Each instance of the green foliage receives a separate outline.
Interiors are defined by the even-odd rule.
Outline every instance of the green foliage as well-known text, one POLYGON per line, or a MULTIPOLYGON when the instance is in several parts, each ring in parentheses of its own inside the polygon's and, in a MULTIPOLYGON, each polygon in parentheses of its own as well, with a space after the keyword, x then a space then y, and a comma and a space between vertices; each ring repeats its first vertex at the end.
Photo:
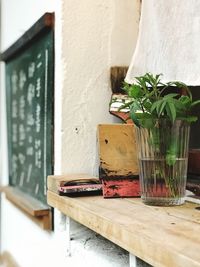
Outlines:
POLYGON ((164 118, 168 119, 173 123, 176 119, 180 119, 184 120, 188 122, 193 122, 197 120, 197 117, 191 115, 192 113, 192 108, 198 104, 200 104, 200 100, 194 101, 192 99, 192 95, 187 85, 181 82, 173 81, 165 83, 161 82, 161 78, 162 74, 154 75, 150 73, 146 73, 145 75, 139 77, 135 77, 135 83, 132 84, 124 83, 124 89, 130 98, 130 102, 126 103, 126 107, 130 107, 130 115, 132 119, 137 126, 141 126, 141 120, 144 124, 144 120, 147 116, 156 119, 160 118, 164 118), (170 91, 170 93, 166 92, 170 91))
MULTIPOLYGON (((175 120, 179 119, 187 123, 191 123, 196 121, 197 117, 192 115, 192 110, 194 106, 200 104, 200 100, 193 101, 191 92, 187 85, 181 82, 175 81, 165 83, 161 82, 161 74, 154 75, 150 73, 146 73, 145 75, 135 78, 135 83, 132 84, 124 83, 124 89, 130 98, 130 102, 125 104, 125 106, 130 108, 130 116, 136 126, 148 129, 151 133, 151 140, 149 140, 150 144, 154 149, 154 151, 160 152, 164 151, 166 163, 170 168, 176 163, 177 155, 179 149, 178 144, 178 140, 173 136, 166 132, 166 142, 164 145, 161 140, 163 135, 163 129, 160 129, 157 124, 158 119, 165 119, 167 128, 173 127, 175 120)), ((125 107, 123 105, 120 109, 125 107)))

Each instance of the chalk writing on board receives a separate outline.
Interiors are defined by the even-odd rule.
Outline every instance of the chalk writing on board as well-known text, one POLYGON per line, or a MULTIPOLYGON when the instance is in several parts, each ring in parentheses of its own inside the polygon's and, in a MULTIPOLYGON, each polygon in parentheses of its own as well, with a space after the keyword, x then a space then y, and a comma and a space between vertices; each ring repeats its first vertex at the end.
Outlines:
POLYGON ((41 83, 41 79, 39 78, 37 78, 36 91, 36 97, 40 97, 41 83))
POLYGON ((28 70, 28 77, 31 78, 34 76, 35 68, 35 62, 31 62, 29 65, 28 70))
POLYGON ((24 120, 25 118, 25 97, 23 94, 20 98, 19 103, 19 116, 21 120, 24 120))
POLYGON ((54 66, 53 49, 53 24, 48 25, 49 21, 44 18, 36 26, 30 29, 25 37, 23 36, 17 42, 1 55, 6 64, 6 83, 8 115, 9 172, 9 180, 10 184, 16 186, 27 193, 46 203, 46 181, 47 175, 52 174, 53 166, 53 135, 53 75, 54 66))
POLYGON ((22 70, 20 70, 19 75, 19 86, 20 90, 23 90, 24 86, 25 83, 27 79, 26 78, 26 73, 22 70))
POLYGON ((14 64, 12 66, 12 71, 9 78, 11 87, 11 113, 12 121, 11 125, 12 137, 11 143, 12 151, 12 162, 11 160, 12 177, 13 181, 18 184, 20 188, 33 184, 33 178, 38 180, 38 177, 43 177, 43 185, 41 188, 40 183, 36 181, 32 192, 37 196, 43 187, 43 194, 46 195, 47 157, 47 147, 46 143, 47 135, 47 117, 48 109, 47 111, 48 91, 48 72, 49 64, 48 60, 49 52, 47 48, 34 57, 32 56, 31 62, 24 63, 22 57, 22 63, 20 67, 14 64), (43 71, 41 69, 45 67, 43 71))
MULTIPOLYGON (((32 169, 41 169, 43 166, 44 178, 46 180, 46 142, 43 142, 43 151, 42 148, 42 141, 46 139, 47 131, 46 127, 47 115, 47 86, 48 61, 47 62, 48 51, 44 50, 44 55, 42 58, 42 52, 35 57, 35 62, 32 61, 22 69, 14 69, 10 78, 11 80, 12 102, 12 117, 13 121, 12 126, 12 138, 13 148, 18 144, 18 148, 13 150, 14 154, 13 156, 12 167, 13 171, 16 171, 17 162, 22 166, 31 160, 31 164, 29 164, 27 170, 22 169, 22 172, 19 173, 19 185, 23 188, 25 179, 24 180, 25 175, 27 176, 26 183, 31 182, 32 169), (42 72, 36 71, 36 67, 40 68, 44 65, 47 69, 44 73, 42 72), (44 81, 44 89, 42 94, 41 89, 42 78, 44 81), (43 136, 41 141, 41 131, 43 136), (43 130, 41 129, 43 124, 43 130), (26 148, 24 148, 26 142, 26 148)), ((39 186, 37 185, 35 192, 38 192, 39 186)), ((46 191, 46 182, 44 184, 46 191)))

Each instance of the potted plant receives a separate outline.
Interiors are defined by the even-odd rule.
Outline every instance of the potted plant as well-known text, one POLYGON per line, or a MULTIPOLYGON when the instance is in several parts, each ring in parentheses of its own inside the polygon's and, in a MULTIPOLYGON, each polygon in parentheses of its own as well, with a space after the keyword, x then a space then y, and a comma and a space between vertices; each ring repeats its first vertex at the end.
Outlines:
POLYGON ((187 172, 188 150, 190 124, 198 119, 192 115, 192 110, 194 106, 200 103, 200 100, 193 101, 191 92, 187 85, 181 82, 174 81, 165 83, 161 81, 161 74, 155 75, 148 73, 144 75, 136 78, 133 84, 124 83, 124 89, 130 98, 129 102, 121 108, 130 107, 130 116, 136 126, 136 131, 138 150, 138 157, 140 169, 140 182, 141 196, 144 203, 152 205, 179 205, 184 203, 187 172))

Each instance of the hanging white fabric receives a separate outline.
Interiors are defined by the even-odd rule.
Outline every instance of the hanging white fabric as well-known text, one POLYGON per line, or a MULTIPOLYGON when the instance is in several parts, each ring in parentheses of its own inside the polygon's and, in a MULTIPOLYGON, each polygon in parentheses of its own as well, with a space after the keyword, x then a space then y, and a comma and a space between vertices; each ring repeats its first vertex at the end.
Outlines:
POLYGON ((125 80, 129 83, 133 83, 135 76, 139 76, 149 72, 156 74, 163 73, 163 82, 175 80, 184 82, 189 85, 200 85, 200 0, 143 0, 142 3, 141 17, 137 45, 125 80))

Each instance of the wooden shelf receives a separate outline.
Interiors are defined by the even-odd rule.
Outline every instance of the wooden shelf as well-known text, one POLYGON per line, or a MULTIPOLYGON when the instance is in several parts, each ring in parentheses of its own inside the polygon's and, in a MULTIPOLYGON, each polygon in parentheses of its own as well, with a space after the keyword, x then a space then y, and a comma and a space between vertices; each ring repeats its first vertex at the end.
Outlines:
POLYGON ((10 267, 19 267, 19 266, 16 262, 12 255, 9 252, 5 251, 1 254, 0 255, 0 266, 3 267, 3 266, 10 267))
POLYGON ((198 204, 188 203, 182 206, 170 207, 156 207, 144 205, 139 198, 115 199, 104 199, 101 196, 72 198, 61 196, 48 190, 47 196, 48 204, 80 223, 84 225, 125 249, 136 256, 156 267, 167 267, 171 266, 176 267, 200 267, 200 212, 198 204))
POLYGON ((20 209, 28 216, 45 230, 52 230, 52 215, 51 208, 47 205, 46 205, 34 198, 14 187, 10 186, 0 187, 0 191, 5 193, 7 199, 20 209))

